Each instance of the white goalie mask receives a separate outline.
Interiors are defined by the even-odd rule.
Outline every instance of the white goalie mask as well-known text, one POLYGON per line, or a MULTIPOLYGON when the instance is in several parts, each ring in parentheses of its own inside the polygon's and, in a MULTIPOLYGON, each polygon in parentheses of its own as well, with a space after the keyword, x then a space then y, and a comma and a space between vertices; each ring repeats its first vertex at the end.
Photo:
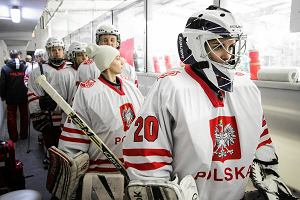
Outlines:
POLYGON ((69 60, 74 63, 75 62, 76 54, 79 53, 86 53, 86 49, 87 45, 86 43, 83 43, 75 41, 74 42, 73 41, 69 47, 67 55, 69 60))
POLYGON ((231 92, 236 67, 240 62, 241 57, 244 53, 246 48, 246 37, 242 31, 242 27, 230 12, 224 9, 215 6, 211 6, 204 11, 198 12, 194 14, 188 19, 184 32, 179 34, 178 39, 178 51, 180 59, 183 63, 192 65, 198 63, 203 63, 202 68, 204 74, 211 83, 221 90, 231 92), (229 56, 227 59, 223 59, 222 57, 218 56, 216 52, 221 49, 222 47, 229 56), (224 41, 229 41, 229 46, 224 45, 224 41))
POLYGON ((45 48, 46 48, 48 55, 48 60, 54 67, 58 67, 64 62, 63 57, 64 56, 60 57, 54 56, 52 53, 52 48, 62 47, 60 48, 64 49, 64 42, 62 40, 55 37, 51 37, 47 40, 46 44, 45 48))

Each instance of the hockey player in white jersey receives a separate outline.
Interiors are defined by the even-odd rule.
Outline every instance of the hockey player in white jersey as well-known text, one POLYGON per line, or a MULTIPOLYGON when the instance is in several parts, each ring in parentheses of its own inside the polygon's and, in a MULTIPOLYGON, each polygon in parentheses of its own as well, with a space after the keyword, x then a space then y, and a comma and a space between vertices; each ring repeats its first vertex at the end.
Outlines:
POLYGON ((67 64, 64 60, 64 45, 63 41, 55 37, 50 37, 47 41, 45 46, 48 56, 48 63, 40 63, 43 64, 36 68, 30 73, 28 83, 28 87, 35 97, 32 101, 32 106, 29 107, 33 124, 34 127, 43 134, 44 142, 46 149, 52 146, 57 146, 59 137, 61 132, 61 127, 62 114, 61 110, 57 108, 56 104, 43 90, 36 82, 36 77, 41 74, 45 75, 48 81, 54 88, 58 90, 63 97, 67 96, 61 88, 62 88, 67 81, 62 81, 63 70, 72 66, 67 64))
MULTIPOLYGON (((235 70, 244 51, 246 39, 241 26, 229 11, 211 5, 207 10, 193 14, 188 20, 184 32, 178 35, 178 51, 180 58, 187 66, 183 69, 167 72, 159 76, 156 83, 150 91, 136 119, 123 142, 123 153, 125 165, 133 184, 138 180, 137 188, 143 184, 151 186, 151 181, 171 181, 176 174, 180 180, 191 174, 197 185, 199 200, 239 200, 243 198, 249 177, 252 176, 255 186, 262 191, 266 199, 295 199, 280 178, 276 170, 278 161, 268 129, 261 104, 260 92, 254 83, 245 75, 235 70)), ((140 199, 147 199, 141 196, 140 199)))
MULTIPOLYGON (((143 101, 143 96, 135 85, 124 79, 117 76, 122 70, 122 65, 120 55, 118 50, 110 46, 104 45, 99 46, 95 45, 91 45, 87 47, 87 55, 94 60, 101 73, 100 78, 81 82, 74 97, 73 108, 88 125, 103 141, 121 161, 123 161, 122 150, 122 143, 126 133, 138 112, 143 101)), ((59 149, 65 152, 72 157, 80 151, 88 152, 90 159, 90 164, 88 172, 116 172, 118 171, 105 156, 81 129, 80 129, 69 120, 67 120, 64 126, 59 142, 59 149)))
POLYGON ((34 61, 30 62, 25 72, 24 81, 24 83, 27 87, 28 85, 29 74, 34 70, 32 69, 34 69, 39 66, 37 65, 40 63, 42 64, 46 62, 47 58, 46 51, 42 49, 36 49, 34 53, 34 61))
MULTIPOLYGON (((108 45, 113 47, 117 49, 120 49, 120 45, 121 41, 119 32, 113 25, 105 24, 106 25, 102 25, 97 29, 96 34, 96 44, 99 45, 108 45)), ((80 81, 84 81, 90 79, 98 78, 100 74, 100 73, 94 62, 92 60, 88 60, 88 61, 82 63, 78 70, 79 80, 80 81)), ((138 85, 137 80, 137 76, 134 67, 127 63, 127 61, 122 57, 121 58, 123 65, 122 73, 119 75, 121 76, 137 85, 138 85)))

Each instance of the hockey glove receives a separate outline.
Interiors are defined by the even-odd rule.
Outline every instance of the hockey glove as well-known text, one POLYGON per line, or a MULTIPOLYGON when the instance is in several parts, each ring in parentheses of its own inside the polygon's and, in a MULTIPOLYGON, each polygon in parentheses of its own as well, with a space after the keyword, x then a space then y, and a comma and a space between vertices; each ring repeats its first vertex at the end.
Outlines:
POLYGON ((39 101, 39 105, 41 109, 41 110, 48 111, 54 111, 57 106, 56 102, 53 100, 52 99, 49 95, 44 95, 46 96, 40 96, 39 101))
POLYGON ((36 131, 43 132, 45 130, 49 129, 52 125, 51 121, 48 116, 44 113, 33 113, 31 114, 30 115, 30 119, 31 117, 33 127, 36 131))
POLYGON ((286 185, 280 177, 277 172, 267 166, 263 164, 261 164, 257 161, 255 160, 253 161, 251 177, 253 183, 256 188, 262 192, 267 200, 294 200, 298 199, 298 198, 294 196, 286 185))
POLYGON ((159 200, 198 200, 199 197, 196 184, 194 179, 191 175, 187 175, 181 180, 179 185, 177 176, 174 181, 154 180, 132 180, 127 187, 127 193, 128 199, 136 199, 159 200))

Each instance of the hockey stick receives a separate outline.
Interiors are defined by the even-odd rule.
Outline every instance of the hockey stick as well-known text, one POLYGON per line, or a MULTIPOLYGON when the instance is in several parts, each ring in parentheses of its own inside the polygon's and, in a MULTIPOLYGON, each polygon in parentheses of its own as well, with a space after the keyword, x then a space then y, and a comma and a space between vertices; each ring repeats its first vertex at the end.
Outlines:
POLYGON ((129 183, 129 177, 122 163, 111 151, 103 142, 93 131, 78 115, 70 106, 57 92, 47 81, 45 75, 41 75, 37 77, 36 81, 49 95, 66 114, 71 118, 72 122, 86 134, 96 145, 103 153, 112 164, 124 175, 126 184, 129 183))

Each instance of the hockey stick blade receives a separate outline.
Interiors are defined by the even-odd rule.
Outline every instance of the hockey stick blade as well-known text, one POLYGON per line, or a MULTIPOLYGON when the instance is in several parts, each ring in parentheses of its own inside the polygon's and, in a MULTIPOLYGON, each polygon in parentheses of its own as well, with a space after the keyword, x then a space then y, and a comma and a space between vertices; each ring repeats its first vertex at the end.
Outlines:
POLYGON ((113 153, 103 142, 93 131, 78 115, 71 107, 57 92, 48 82, 46 79, 45 75, 41 75, 37 77, 36 81, 48 94, 57 104, 71 119, 73 123, 85 133, 95 144, 103 153, 110 162, 124 175, 126 184, 127 183, 129 183, 129 179, 130 180, 125 168, 122 163, 113 153))

